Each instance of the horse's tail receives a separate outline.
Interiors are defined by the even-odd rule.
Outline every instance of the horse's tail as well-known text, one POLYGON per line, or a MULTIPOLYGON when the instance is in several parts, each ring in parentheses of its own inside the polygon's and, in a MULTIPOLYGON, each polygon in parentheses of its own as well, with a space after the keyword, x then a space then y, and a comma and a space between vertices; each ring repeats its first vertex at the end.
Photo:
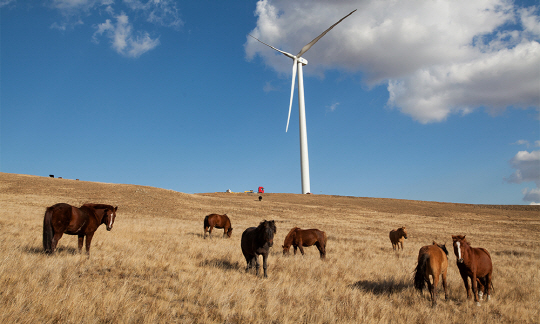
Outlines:
POLYGON ((209 222, 208 220, 210 215, 207 215, 204 219, 204 225, 205 229, 207 227, 209 227, 209 222))
POLYGON ((52 217, 53 209, 52 207, 48 207, 44 215, 43 232, 43 245, 45 253, 52 253, 52 244, 53 236, 52 217))
POLYGON ((414 284, 415 288, 421 292, 425 286, 425 278, 426 266, 429 259, 429 254, 425 253, 420 257, 420 258, 414 272, 414 284))
POLYGON ((322 233, 323 235, 323 242, 322 242, 325 249, 326 251, 327 241, 327 236, 326 232, 323 231, 322 233))

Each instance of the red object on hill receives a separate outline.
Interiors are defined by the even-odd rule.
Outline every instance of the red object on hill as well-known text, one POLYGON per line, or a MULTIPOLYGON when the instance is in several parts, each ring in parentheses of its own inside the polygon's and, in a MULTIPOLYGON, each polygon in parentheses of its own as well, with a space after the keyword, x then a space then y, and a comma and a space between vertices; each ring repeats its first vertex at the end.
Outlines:
POLYGON ((262 186, 258 188, 258 193, 264 193, 264 189, 262 186))

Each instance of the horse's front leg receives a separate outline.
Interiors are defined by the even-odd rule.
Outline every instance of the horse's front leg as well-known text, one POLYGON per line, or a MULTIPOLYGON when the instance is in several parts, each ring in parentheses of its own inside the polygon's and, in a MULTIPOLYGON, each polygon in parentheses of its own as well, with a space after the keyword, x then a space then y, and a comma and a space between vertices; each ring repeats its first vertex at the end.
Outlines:
POLYGON ((474 301, 475 301, 477 306, 480 306, 478 295, 478 284, 476 274, 477 273, 473 271, 473 274, 471 279, 472 285, 472 290, 474 297, 474 301))
POLYGON ((267 275, 267 269, 268 265, 267 262, 268 254, 266 253, 264 254, 263 255, 263 266, 264 274, 264 278, 265 278, 269 277, 267 275))
POLYGON ((260 263, 259 262, 258 255, 254 255, 256 256, 253 259, 253 260, 255 264, 256 272, 256 276, 260 275, 259 274, 260 263))
POLYGON ((302 255, 306 254, 304 252, 304 250, 301 242, 299 245, 300 246, 298 246, 301 253, 302 255))
POLYGON ((78 235, 78 252, 81 253, 83 246, 84 239, 84 235, 78 235))
POLYGON ((91 243, 94 233, 90 233, 86 235, 86 254, 89 255, 89 254, 91 243))
POLYGON ((294 255, 298 254, 297 253, 297 250, 298 246, 297 245, 293 245, 294 251, 294 255))
POLYGON ((210 226, 209 231, 209 238, 212 238, 212 234, 213 226, 210 226))
POLYGON ((470 299, 471 297, 471 293, 469 285, 469 280, 467 274, 462 273, 460 272, 462 279, 464 283, 465 289, 466 289, 467 299, 470 299))

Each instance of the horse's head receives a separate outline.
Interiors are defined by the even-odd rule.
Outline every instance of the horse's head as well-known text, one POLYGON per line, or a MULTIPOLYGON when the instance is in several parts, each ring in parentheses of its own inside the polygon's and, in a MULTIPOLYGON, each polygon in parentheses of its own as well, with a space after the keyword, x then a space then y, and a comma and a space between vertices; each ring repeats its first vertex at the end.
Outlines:
POLYGON ((261 224, 263 228, 263 235, 264 241, 268 243, 270 247, 273 246, 273 241, 274 235, 276 232, 276 228, 274 220, 270 221, 265 221, 261 224))
POLYGON ((232 234, 233 228, 229 228, 226 234, 227 234, 228 238, 230 238, 232 234))
POLYGON ((469 246, 468 245, 468 243, 466 240, 464 235, 458 235, 456 236, 452 235, 453 245, 455 255, 457 258, 457 262, 459 263, 463 263, 464 261, 463 254, 464 256, 463 250, 465 245, 469 246))
POLYGON ((282 245, 283 251, 283 256, 287 256, 289 255, 290 247, 291 246, 286 247, 288 246, 282 245))
POLYGON ((103 222, 105 222, 107 231, 113 230, 112 229, 116 216, 116 212, 118 207, 114 207, 113 209, 109 208, 105 209, 104 213, 103 222))
POLYGON ((400 229, 404 238, 407 239, 407 234, 406 227, 404 226, 401 228, 400 229))

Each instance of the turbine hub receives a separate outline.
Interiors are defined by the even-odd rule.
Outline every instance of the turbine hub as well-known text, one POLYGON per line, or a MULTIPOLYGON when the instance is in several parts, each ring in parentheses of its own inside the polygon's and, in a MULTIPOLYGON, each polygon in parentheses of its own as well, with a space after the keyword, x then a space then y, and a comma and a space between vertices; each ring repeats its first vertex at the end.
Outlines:
POLYGON ((305 58, 301 57, 299 59, 298 57, 298 62, 302 63, 303 65, 307 65, 308 63, 308 62, 305 58))

